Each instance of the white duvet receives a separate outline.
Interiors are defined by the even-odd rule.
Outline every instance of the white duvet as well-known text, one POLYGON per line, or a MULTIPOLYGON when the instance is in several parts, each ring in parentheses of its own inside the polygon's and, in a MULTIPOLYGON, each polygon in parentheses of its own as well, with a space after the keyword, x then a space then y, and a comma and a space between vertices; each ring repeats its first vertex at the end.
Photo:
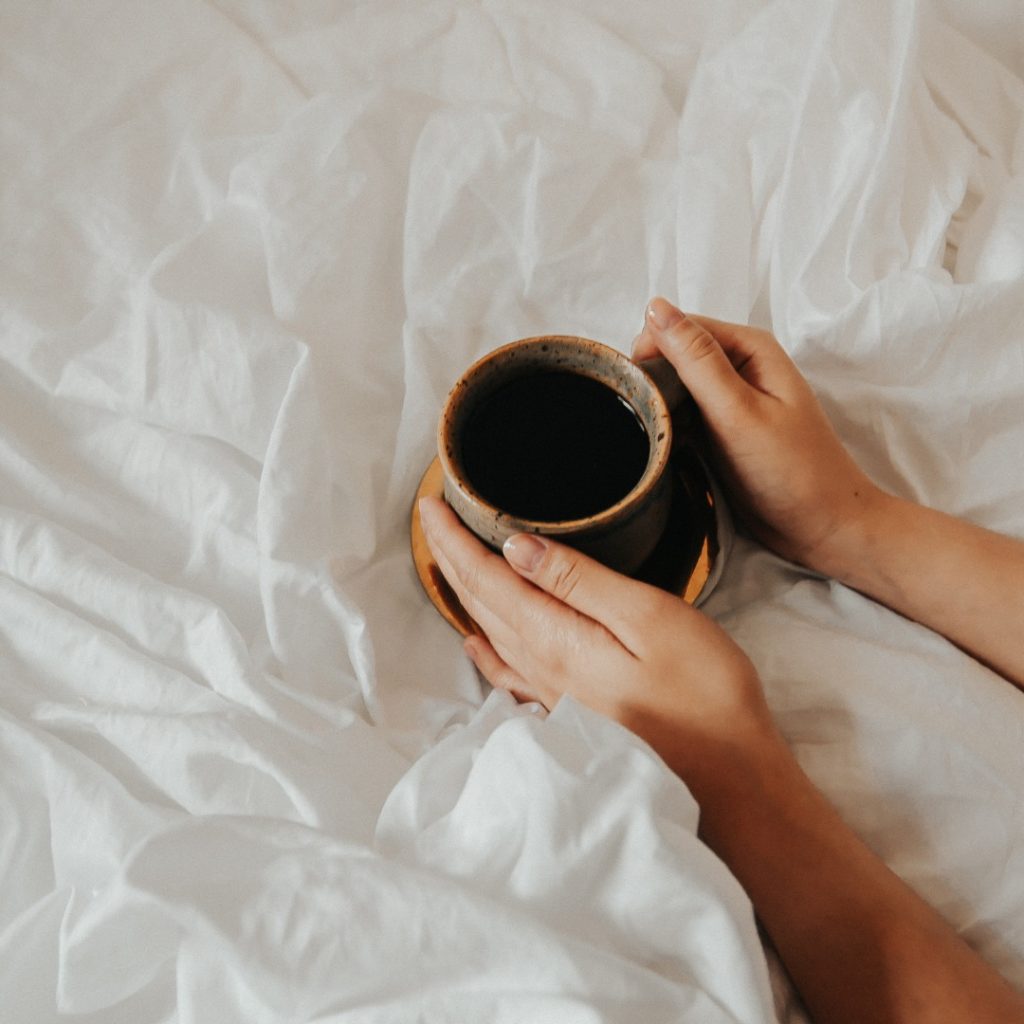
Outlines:
MULTIPOLYGON (((549 717, 484 688, 417 584, 407 547, 410 506, 445 390, 471 359, 510 339, 543 332, 577 333, 628 347, 646 299, 658 291, 709 314, 771 326, 811 378, 844 440, 883 486, 1020 537, 1024 536, 1024 32, 1018 4, 862 3, 381 2, 309 5, 4 3, 0 20, 0 1019, 11 1024, 213 1022, 755 1022, 801 1018, 737 883, 695 836, 698 810, 685 788, 638 739, 566 699, 549 717)), ((707 607, 759 664, 774 712, 806 769, 868 843, 1020 987, 1024 983, 1024 696, 933 633, 738 539, 707 607)))

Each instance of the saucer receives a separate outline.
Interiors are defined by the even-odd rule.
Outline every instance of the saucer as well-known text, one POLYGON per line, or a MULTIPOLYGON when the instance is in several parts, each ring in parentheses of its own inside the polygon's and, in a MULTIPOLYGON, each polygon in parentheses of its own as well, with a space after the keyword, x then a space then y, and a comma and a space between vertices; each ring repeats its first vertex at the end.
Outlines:
MULTIPOLYGON (((673 496, 668 525, 654 550, 634 577, 679 596, 690 604, 696 604, 714 584, 720 572, 722 520, 721 499, 717 496, 700 459, 692 449, 684 448, 672 454, 673 496)), ((420 581, 428 597, 446 621, 464 636, 482 633, 442 574, 429 549, 420 523, 418 501, 425 496, 444 497, 443 471, 439 459, 435 457, 421 479, 412 505, 410 539, 413 561, 420 581)))

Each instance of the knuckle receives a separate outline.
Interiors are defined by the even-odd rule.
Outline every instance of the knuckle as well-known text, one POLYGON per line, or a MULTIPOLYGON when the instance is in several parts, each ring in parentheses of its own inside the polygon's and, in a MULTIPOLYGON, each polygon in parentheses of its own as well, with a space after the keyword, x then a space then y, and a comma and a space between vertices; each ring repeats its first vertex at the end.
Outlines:
POLYGON ((478 559, 473 559, 456 564, 456 576, 463 589, 472 594, 478 593, 481 585, 482 569, 478 559))
POLYGON ((502 671, 512 671, 510 666, 512 661, 515 660, 513 651, 499 637, 495 637, 490 641, 502 671))
POLYGON ((516 672, 506 665, 502 665, 494 670, 491 681, 494 685, 504 689, 511 690, 521 686, 522 681, 516 672))
POLYGON ((718 349, 717 343, 711 335, 702 327, 693 323, 684 325, 680 330, 678 341, 681 352, 689 361, 695 362, 713 355, 718 349))
POLYGON ((571 556, 563 556, 552 566, 550 578, 551 592, 564 602, 568 602, 572 595, 579 585, 582 573, 578 559, 571 556))

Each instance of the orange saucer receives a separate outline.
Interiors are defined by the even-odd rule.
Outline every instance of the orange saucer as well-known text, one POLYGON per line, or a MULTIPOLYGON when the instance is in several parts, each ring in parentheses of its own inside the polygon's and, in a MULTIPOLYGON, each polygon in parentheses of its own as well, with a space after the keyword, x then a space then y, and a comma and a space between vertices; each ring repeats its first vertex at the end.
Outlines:
MULTIPOLYGON (((651 556, 636 574, 637 578, 678 595, 691 604, 697 600, 711 575, 720 551, 714 494, 702 465, 696 456, 684 449, 673 454, 675 492, 668 527, 651 556)), ((430 551, 421 527, 418 509, 419 499, 426 496, 443 497, 443 473, 439 460, 435 457, 422 477, 412 505, 410 539, 413 559, 419 580, 431 601, 447 622, 464 636, 481 632, 443 576, 430 551)))

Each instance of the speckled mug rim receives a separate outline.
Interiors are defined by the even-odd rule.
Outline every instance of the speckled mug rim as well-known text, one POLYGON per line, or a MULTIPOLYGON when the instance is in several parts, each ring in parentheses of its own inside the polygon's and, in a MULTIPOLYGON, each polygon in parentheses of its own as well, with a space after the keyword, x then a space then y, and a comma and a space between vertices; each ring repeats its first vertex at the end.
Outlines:
MULTIPOLYGON (((631 510, 640 508, 655 489, 668 467, 672 443, 672 423, 670 410, 652 378, 644 369, 620 351, 600 342, 578 336, 562 335, 540 335, 512 341, 495 349, 476 360, 459 378, 448 393, 438 422, 437 437, 438 456, 448 482, 462 497, 517 531, 555 535, 576 533, 583 529, 597 531, 618 526, 631 510), (535 520, 512 515, 489 502, 469 484, 456 451, 456 441, 452 434, 454 414, 466 391, 492 364, 514 349, 542 348, 547 355, 553 347, 592 353, 597 358, 620 366, 648 392, 655 408, 653 433, 635 403, 617 387, 605 379, 593 377, 614 390, 631 405, 644 422, 651 449, 645 471, 632 489, 614 504, 590 516, 571 520, 535 520)), ((576 372, 589 376, 584 370, 572 369, 576 372)), ((557 367, 555 360, 551 359, 552 369, 557 367)))

